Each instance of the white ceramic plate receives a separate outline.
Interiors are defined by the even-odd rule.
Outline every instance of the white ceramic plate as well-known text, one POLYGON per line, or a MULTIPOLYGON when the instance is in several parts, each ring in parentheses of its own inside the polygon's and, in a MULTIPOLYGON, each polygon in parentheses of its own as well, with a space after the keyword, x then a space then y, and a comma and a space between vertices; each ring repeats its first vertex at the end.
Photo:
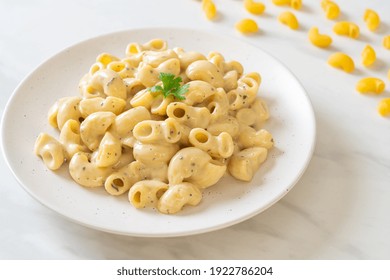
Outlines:
POLYGON ((315 119, 309 99, 299 82, 282 64, 268 54, 256 47, 231 38, 199 31, 179 29, 143 29, 119 32, 102 36, 85 41, 64 50, 45 62, 29 75, 17 88, 10 99, 3 116, 2 131, 3 152, 9 165, 19 182, 27 192, 43 204, 73 221, 96 229, 119 234, 155 237, 188 235, 220 229, 245 220, 263 211, 282 198, 294 185, 303 173, 310 160, 315 144, 315 119), (243 183, 228 176, 216 185, 205 190, 202 202, 197 207, 187 207, 177 215, 164 215, 152 210, 136 210, 127 200, 127 196, 117 197, 108 195, 104 189, 89 189, 81 187, 72 181, 65 166, 56 172, 49 171, 40 159, 33 154, 33 148, 36 137, 41 132, 47 132, 53 135, 59 134, 47 124, 47 110, 60 97, 78 95, 78 81, 86 73, 98 54, 108 52, 123 58, 126 45, 130 42, 146 42, 154 38, 162 38, 168 41, 169 47, 183 47, 186 51, 194 50, 206 54, 211 51, 217 51, 223 54, 226 60, 238 60, 244 65, 245 72, 258 71, 263 76, 259 94, 265 99, 269 106, 271 115, 266 127, 274 136, 275 146, 270 152, 267 160, 250 183, 243 183))

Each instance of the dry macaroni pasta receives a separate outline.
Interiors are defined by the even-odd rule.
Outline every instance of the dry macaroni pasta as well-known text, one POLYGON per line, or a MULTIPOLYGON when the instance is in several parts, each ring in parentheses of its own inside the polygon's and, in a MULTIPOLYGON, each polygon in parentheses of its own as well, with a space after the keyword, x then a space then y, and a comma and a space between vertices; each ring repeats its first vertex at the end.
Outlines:
POLYGON ((366 9, 363 18, 366 23, 367 26, 370 31, 374 31, 379 28, 380 22, 380 18, 378 14, 374 11, 370 9, 366 9))
POLYGON ((263 14, 265 10, 265 6, 263 3, 254 1, 255 0, 244 0, 244 6, 247 11, 253 14, 258 15, 263 14))
POLYGON ((360 34, 360 30, 358 26, 354 23, 345 21, 341 21, 343 22, 338 22, 334 25, 333 30, 337 35, 346 36, 350 37, 351 38, 356 39, 358 38, 360 34))
POLYGON ((331 45, 332 42, 332 38, 329 36, 324 34, 320 34, 318 28, 316 27, 312 27, 309 31, 309 32, 308 36, 311 43, 316 46, 321 48, 325 48, 331 45))
POLYGON ((360 80, 359 80, 356 86, 357 91, 359 91, 361 93, 370 93, 379 94, 383 92, 385 88, 385 84, 381 79, 373 77, 367 77, 360 80))
POLYGON ((287 11, 283 12, 278 16, 279 23, 280 22, 285 25, 294 30, 295 30, 299 28, 299 24, 297 19, 295 15, 291 12, 287 11))
POLYGON ((255 33, 259 30, 257 23, 253 19, 245 18, 236 23, 235 28, 240 32, 244 34, 248 34, 255 33))
POLYGON ((272 0, 273 3, 278 6, 289 5, 294 9, 298 10, 301 9, 302 5, 302 0, 272 0))
POLYGON ((389 116, 390 114, 390 98, 385 98, 381 100, 378 105, 378 113, 382 116, 389 116))
POLYGON ((327 63, 333 67, 340 69, 348 73, 354 72, 355 66, 354 62, 351 57, 343 53, 339 52, 338 52, 331 55, 330 56, 327 63))
POLYGON ((49 109, 48 122, 59 131, 59 141, 45 132, 39 135, 34 148, 36 155, 40 156, 49 169, 56 170, 68 161, 70 176, 81 186, 91 188, 104 187, 108 194, 117 196, 127 194, 130 202, 136 208, 153 207, 166 214, 176 213, 186 205, 195 206, 201 202, 202 190, 215 184, 228 172, 237 179, 249 182, 267 157, 268 150, 274 145, 271 133, 264 129, 263 123, 270 117, 267 105, 257 94, 262 78, 257 72, 246 73, 238 61, 226 61, 222 54, 213 52, 206 56, 197 52, 188 52, 180 48, 168 49, 166 41, 155 39, 144 44, 130 43, 126 49, 126 57, 122 58, 106 53, 100 54, 87 73, 81 79, 79 84, 80 96, 61 98, 49 109), (162 85, 161 73, 169 73, 182 78, 182 85, 188 87, 183 100, 173 95, 165 96, 152 92, 151 87, 162 85))
POLYGON ((367 67, 368 66, 372 65, 376 60, 376 53, 374 49, 369 45, 366 45, 362 52, 362 64, 367 67))
POLYGON ((384 37, 383 40, 383 45, 385 48, 390 50, 390 35, 388 35, 384 37))
POLYGON ((336 19, 340 14, 340 9, 338 5, 334 2, 329 0, 322 0, 321 5, 322 8, 325 13, 325 16, 329 19, 336 19))
POLYGON ((206 17, 208 20, 212 20, 216 17, 217 13, 217 10, 215 5, 213 1, 211 0, 202 0, 202 8, 204 12, 206 17))

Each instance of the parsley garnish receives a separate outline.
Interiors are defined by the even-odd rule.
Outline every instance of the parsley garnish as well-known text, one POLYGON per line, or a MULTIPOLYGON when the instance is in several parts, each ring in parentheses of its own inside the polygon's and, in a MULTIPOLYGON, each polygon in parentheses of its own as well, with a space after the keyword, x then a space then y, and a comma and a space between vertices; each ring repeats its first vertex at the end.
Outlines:
POLYGON ((150 88, 150 92, 155 93, 162 93, 165 98, 166 98, 170 95, 171 95, 180 100, 184 100, 185 98, 185 94, 188 90, 189 86, 190 85, 186 84, 182 86, 179 84, 183 81, 181 77, 174 77, 176 76, 170 73, 160 73, 158 78, 162 81, 163 85, 163 86, 158 85, 150 88))

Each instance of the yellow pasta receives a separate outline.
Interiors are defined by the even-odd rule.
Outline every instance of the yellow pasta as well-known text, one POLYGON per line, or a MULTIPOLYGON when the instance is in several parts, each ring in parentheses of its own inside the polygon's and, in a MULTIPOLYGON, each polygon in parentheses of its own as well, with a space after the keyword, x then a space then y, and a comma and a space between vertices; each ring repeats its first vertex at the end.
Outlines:
POLYGON ((97 97, 84 99, 79 102, 79 109, 82 117, 85 118, 89 115, 95 112, 109 111, 117 115, 118 115, 123 112, 124 109, 126 105, 126 101, 122 99, 115 97, 109 96, 105 98, 99 97, 97 97))
MULTIPOLYGON (((92 64, 89 71, 89 74, 92 75, 98 71, 106 68, 106 64, 105 66, 104 64, 100 62, 95 62, 97 63, 92 64)), ((112 62, 107 62, 108 64, 112 62)))
POLYGON ((45 133, 40 133, 35 143, 34 150, 35 154, 41 157, 47 167, 52 170, 56 170, 61 167, 65 159, 65 155, 64 150, 60 142, 53 137, 45 133))
POLYGON ((336 34, 344 36, 347 36, 354 39, 358 38, 360 34, 360 30, 358 26, 355 23, 343 21, 344 22, 339 22, 334 25, 333 30, 336 34))
POLYGON ((115 56, 108 53, 102 53, 96 58, 96 62, 100 63, 104 66, 107 67, 108 64, 114 61, 120 61, 118 60, 120 59, 115 56))
POLYGON ((192 145, 202 150, 208 152, 212 156, 218 158, 228 158, 232 155, 234 148, 234 143, 232 138, 230 134, 226 132, 223 132, 217 136, 212 135, 212 134, 204 129, 200 128, 195 128, 191 130, 189 136, 189 140, 192 145))
POLYGON ((265 9, 265 5, 263 3, 254 1, 255 0, 244 0, 244 6, 247 11, 251 13, 256 15, 260 15, 260 14, 264 13, 265 9))
POLYGON ((109 130, 117 136, 121 141, 123 146, 128 147, 133 147, 136 140, 133 134, 134 127, 139 123, 145 120, 151 120, 151 115, 147 108, 143 106, 138 107, 132 108, 115 117, 114 121, 110 126, 109 130))
POLYGON ((126 50, 126 55, 130 57, 134 55, 138 54, 142 52, 142 46, 137 43, 131 43, 127 45, 126 50))
POLYGON ((367 67, 368 66, 372 65, 376 60, 376 53, 374 49, 369 45, 365 45, 367 46, 363 49, 362 56, 362 64, 367 67))
POLYGON ((295 15, 292 12, 286 11, 280 14, 278 18, 279 22, 280 22, 285 25, 294 30, 298 29, 299 28, 299 24, 297 19, 295 15))
POLYGON ((214 135, 218 135, 223 132, 226 132, 230 134, 232 138, 236 139, 239 133, 239 123, 237 119, 235 117, 231 116, 226 116, 228 117, 223 117, 216 120, 212 123, 209 125, 207 130, 214 135))
POLYGON ((302 5, 302 0, 272 0, 273 4, 274 4, 278 6, 288 5, 297 10, 301 9, 302 5))
POLYGON ((384 117, 386 116, 390 116, 390 98, 385 98, 381 100, 380 101, 377 109, 379 114, 384 117))
POLYGON ((359 80, 356 86, 356 90, 361 93, 370 93, 379 94, 383 92, 385 88, 385 84, 381 79, 373 77, 367 77, 360 80, 359 80))
POLYGON ((194 185, 190 183, 183 183, 171 186, 168 190, 166 190, 158 201, 157 209, 162 213, 169 214, 173 214, 178 212, 182 209, 184 205, 190 205, 195 206, 199 204, 202 198, 202 195, 199 189, 194 185))
POLYGON ((351 57, 343 53, 339 52, 331 55, 328 60, 328 64, 334 67, 342 70, 348 73, 354 72, 355 66, 354 62, 351 57))
MULTIPOLYGON (((163 142, 147 143, 140 141, 136 141, 133 147, 133 153, 134 159, 150 167, 157 169, 161 169, 160 167, 163 165, 167 165, 173 156, 178 152, 180 148, 178 144, 163 142)), ((164 175, 159 178, 166 176, 164 175)))
POLYGON ((219 87, 223 86, 223 76, 221 72, 217 67, 216 65, 209 61, 205 60, 199 60, 201 61, 196 61, 190 64, 187 68, 185 72, 185 73, 190 80, 197 80, 204 81, 210 84, 215 87, 219 87))
POLYGON ((290 5, 291 1, 292 0, 272 0, 273 4, 274 4, 278 6, 286 5, 290 5))
POLYGON ((159 38, 155 38, 141 45, 143 50, 160 51, 165 51, 167 48, 167 42, 164 40, 159 38))
POLYGON ((166 183, 155 180, 144 180, 136 183, 132 186, 128 194, 129 200, 136 208, 143 208, 147 206, 157 206, 157 204, 162 195, 167 191, 169 187, 166 183))
POLYGON ((229 172, 236 178, 243 181, 251 181, 255 173, 258 168, 265 160, 267 156, 267 149, 262 147, 255 147, 251 148, 245 149, 233 156, 229 164, 229 172))
POLYGON ((121 156, 122 146, 120 140, 113 135, 109 132, 106 132, 100 143, 97 153, 96 161, 96 165, 99 167, 106 167, 115 165, 119 160, 121 156))
POLYGON ((90 188, 96 188, 101 187, 106 179, 113 170, 109 167, 99 167, 91 161, 91 154, 84 152, 77 152, 71 159, 69 163, 69 172, 74 181, 78 183, 79 185, 90 188))
POLYGON ((388 35, 384 37, 383 40, 383 45, 385 48, 390 50, 390 35, 388 35))
POLYGON ((254 147, 261 147, 269 149, 273 146, 274 142, 272 134, 267 131, 268 130, 262 129, 261 129, 257 131, 253 128, 248 126, 243 125, 240 130, 240 132, 238 138, 236 142, 239 147, 244 149, 254 147))
POLYGON ((55 115, 56 120, 55 122, 60 130, 61 130, 64 125, 67 121, 71 119, 75 120, 79 122, 82 118, 79 105, 82 98, 78 97, 66 97, 59 100, 58 101, 58 106, 54 113, 53 111, 52 113, 54 115, 50 117, 53 119, 55 115))
POLYGON ((325 48, 332 44, 332 38, 329 36, 324 34, 320 34, 318 28, 316 27, 312 27, 309 31, 309 32, 308 36, 311 43, 316 46, 321 48, 325 48))
POLYGON ((340 14, 340 9, 338 5, 334 2, 329 0, 322 0, 321 2, 321 6, 323 10, 325 13, 326 18, 331 19, 336 19, 340 14))
POLYGON ((236 23, 235 28, 240 32, 244 34, 248 34, 255 33, 259 30, 257 23, 252 19, 251 19, 245 18, 247 19, 243 19, 236 23))
POLYGON ((216 17, 217 13, 217 10, 215 4, 212 0, 202 0, 202 8, 204 12, 206 17, 208 20, 212 20, 216 17))
POLYGON ((80 152, 87 152, 87 148, 83 143, 81 139, 80 132, 80 123, 77 121, 70 119, 65 124, 61 130, 60 133, 59 139, 64 151, 65 151, 65 156, 66 160, 68 160, 72 158, 75 153, 80 152))
POLYGON ((134 77, 135 73, 135 68, 130 65, 129 63, 122 61, 112 61, 114 62, 110 62, 107 66, 107 68, 113 71, 117 72, 122 79, 126 78, 130 78, 134 77))
POLYGON ((378 14, 373 10, 369 9, 366 9, 363 18, 367 26, 367 27, 370 31, 374 31, 379 28, 380 22, 380 18, 378 14))
POLYGON ((115 113, 109 112, 96 112, 91 114, 81 123, 80 130, 80 135, 83 142, 91 151, 95 151, 98 149, 99 145, 105 134, 111 125, 114 121, 116 117, 115 113))
POLYGON ((169 143, 176 143, 180 140, 180 136, 181 126, 175 118, 168 118, 163 121, 145 120, 140 122, 134 127, 133 132, 135 138, 140 141, 144 143, 160 143, 164 142, 169 143))
POLYGON ((290 4, 293 9, 297 10, 301 9, 302 5, 302 0, 291 0, 290 4))
POLYGON ((214 160, 209 153, 198 148, 190 146, 179 150, 172 158, 169 164, 168 171, 168 179, 171 184, 177 184, 186 181, 194 184, 202 188, 206 188, 215 184, 224 175, 227 168, 225 164, 222 164, 218 161, 214 160))
POLYGON ((190 106, 182 102, 174 102, 169 104, 167 108, 166 113, 168 117, 174 119, 179 123, 188 127, 193 128, 198 127, 205 128, 209 125, 211 113, 207 108, 203 107, 198 107, 190 106))

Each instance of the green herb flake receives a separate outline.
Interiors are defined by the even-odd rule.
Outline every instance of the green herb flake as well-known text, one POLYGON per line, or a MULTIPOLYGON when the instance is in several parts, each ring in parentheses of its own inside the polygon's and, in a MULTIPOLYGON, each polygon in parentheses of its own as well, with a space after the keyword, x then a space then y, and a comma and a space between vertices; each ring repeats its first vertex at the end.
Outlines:
POLYGON ((164 97, 165 98, 166 98, 171 95, 177 99, 180 100, 184 100, 185 98, 185 94, 188 90, 189 86, 190 85, 186 84, 182 86, 179 84, 183 81, 181 77, 174 77, 176 76, 170 73, 160 73, 158 78, 162 81, 163 85, 163 86, 158 85, 153 87, 149 88, 149 91, 153 93, 162 93, 164 97))

